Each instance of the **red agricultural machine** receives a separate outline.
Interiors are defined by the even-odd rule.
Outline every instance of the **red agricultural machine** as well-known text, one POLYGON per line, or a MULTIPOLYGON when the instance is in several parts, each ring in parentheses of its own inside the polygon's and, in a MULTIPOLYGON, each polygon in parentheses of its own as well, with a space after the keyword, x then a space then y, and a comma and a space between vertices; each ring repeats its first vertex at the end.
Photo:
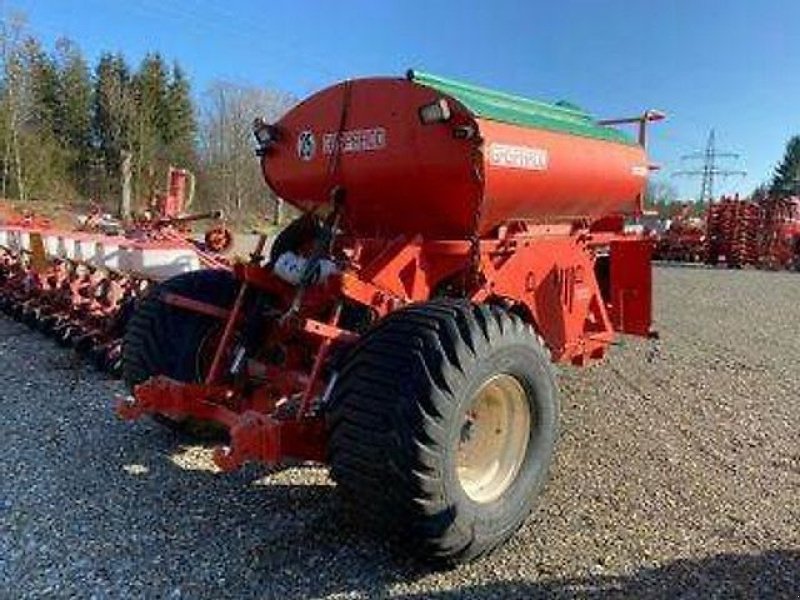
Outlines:
POLYGON ((184 272, 201 268, 227 269, 227 261, 217 253, 231 244, 230 232, 218 224, 207 233, 205 243, 197 244, 189 239, 188 223, 201 219, 219 219, 219 213, 192 215, 185 214, 187 170, 169 169, 168 192, 160 195, 154 206, 155 211, 124 228, 123 224, 104 215, 98 209, 80 222, 78 231, 56 229, 48 219, 40 219, 29 213, 18 214, 6 209, 0 219, 0 309, 34 328, 51 335, 63 345, 72 346, 80 353, 88 356, 97 367, 115 374, 121 370, 121 341, 132 304, 152 282, 184 272))
POLYGON ((762 227, 759 238, 759 243, 762 255, 761 266, 770 269, 779 269, 800 270, 800 197, 769 197, 760 201, 762 227))
POLYGON ((263 237, 248 262, 235 264, 232 273, 200 270, 161 283, 140 302, 130 322, 124 342, 124 375, 133 395, 119 400, 118 415, 130 420, 147 414, 178 424, 194 420, 213 422, 227 429, 229 440, 215 450, 214 461, 225 472, 252 461, 274 466, 310 461, 328 464, 341 492, 368 522, 397 531, 416 555, 445 565, 474 559, 508 539, 526 518, 545 481, 557 437, 559 406, 552 362, 585 366, 604 357, 617 332, 651 336, 651 242, 623 234, 625 215, 639 213, 649 164, 643 148, 647 123, 664 116, 652 110, 637 118, 600 122, 571 105, 542 103, 411 71, 406 77, 348 80, 310 96, 273 125, 257 119, 254 127, 265 180, 277 194, 305 213, 278 236, 269 250, 263 237), (622 123, 639 124, 638 142, 611 126, 622 123))
POLYGON ((654 258, 658 260, 684 262, 702 262, 706 253, 706 230, 704 220, 691 216, 692 208, 691 203, 680 203, 672 217, 666 230, 657 236, 654 253, 654 258))
POLYGON ((781 269, 800 270, 800 198, 768 196, 759 200, 742 199, 737 196, 730 197, 723 196, 709 205, 703 218, 689 217, 691 205, 686 203, 678 205, 678 209, 666 230, 654 236, 654 259, 690 263, 704 263, 713 266, 723 264, 729 268, 751 267, 774 270, 781 269))
POLYGON ((757 201, 724 197, 709 206, 706 221, 706 262, 713 265, 723 262, 730 268, 749 266, 771 269, 797 269, 800 265, 800 198, 768 197, 757 201))
POLYGON ((714 265, 723 260, 729 268, 740 268, 744 266, 758 264, 760 256, 759 233, 761 226, 761 218, 759 204, 750 201, 733 198, 723 197, 718 201, 710 204, 707 211, 706 224, 707 233, 706 242, 706 263, 714 265))

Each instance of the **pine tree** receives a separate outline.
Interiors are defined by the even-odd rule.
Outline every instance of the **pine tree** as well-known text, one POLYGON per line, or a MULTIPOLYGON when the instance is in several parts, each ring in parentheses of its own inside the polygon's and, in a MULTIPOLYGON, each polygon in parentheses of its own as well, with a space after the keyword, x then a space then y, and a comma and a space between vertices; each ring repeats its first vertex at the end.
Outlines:
POLYGON ((151 197, 162 181, 168 159, 165 155, 164 135, 169 123, 167 94, 168 82, 164 61, 158 53, 146 56, 133 79, 134 94, 136 103, 133 138, 134 166, 135 171, 134 186, 139 197, 151 197))
POLYGON ((783 159, 776 168, 771 187, 771 191, 776 194, 795 194, 800 193, 800 136, 797 135, 790 138, 787 144, 783 159))
POLYGON ((63 146, 69 151, 71 158, 71 168, 74 180, 81 191, 86 194, 89 171, 93 157, 92 134, 92 85, 88 66, 79 48, 70 40, 62 38, 57 43, 57 51, 59 71, 60 105, 60 117, 59 132, 63 146))
POLYGON ((194 106, 191 96, 191 91, 189 82, 180 66, 176 63, 173 67, 170 81, 167 91, 166 115, 167 120, 163 138, 170 161, 182 167, 189 167, 195 164, 195 152, 197 129, 194 106))
POLYGON ((133 146, 132 127, 135 108, 130 71, 122 56, 105 53, 100 57, 95 71, 94 86, 94 99, 92 127, 93 131, 93 142, 103 166, 103 177, 102 188, 104 196, 116 199, 120 192, 119 184, 123 151, 129 151, 133 146))
POLYGON ((760 202, 765 200, 769 197, 770 193, 770 186, 766 183, 762 183, 755 187, 749 197, 754 201, 758 201, 760 202))
POLYGON ((22 55, 23 64, 27 77, 26 85, 27 109, 24 116, 25 123, 28 129, 34 128, 38 134, 43 135, 51 134, 57 139, 61 133, 60 128, 61 119, 60 108, 60 85, 58 68, 54 60, 43 49, 38 41, 32 38, 27 38, 23 44, 22 55))
POLYGON ((68 201, 101 196, 109 208, 118 204, 123 157, 130 156, 133 172, 134 199, 140 203, 164 187, 166 168, 170 165, 196 170, 203 192, 198 199, 216 207, 221 202, 244 212, 263 212, 274 202, 264 193, 262 176, 252 153, 250 126, 253 116, 260 114, 274 120, 295 101, 284 94, 266 90, 218 84, 209 94, 212 99, 200 123, 189 79, 178 63, 170 69, 159 54, 148 54, 134 72, 120 54, 103 53, 92 72, 78 46, 68 40, 60 40, 52 51, 27 34, 24 18, 0 16, 0 197, 68 201))

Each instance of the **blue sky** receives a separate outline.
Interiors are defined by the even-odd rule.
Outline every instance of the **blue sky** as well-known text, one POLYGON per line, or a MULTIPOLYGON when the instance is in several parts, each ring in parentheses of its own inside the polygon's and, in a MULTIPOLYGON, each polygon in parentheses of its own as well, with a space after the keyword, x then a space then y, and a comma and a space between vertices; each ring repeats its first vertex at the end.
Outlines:
POLYGON ((661 177, 677 185, 682 195, 695 196, 700 181, 668 177, 682 166, 679 155, 702 148, 710 126, 716 128, 719 148, 741 152, 742 160, 729 165, 749 171, 745 178, 732 178, 718 184, 719 192, 750 191, 754 185, 768 178, 789 136, 800 131, 800 0, 557 1, 505 0, 446 2, 391 1, 175 0, 6 0, 4 10, 19 9, 28 15, 31 30, 49 44, 63 34, 77 41, 92 60, 103 50, 120 50, 134 63, 152 49, 180 62, 192 77, 198 96, 210 81, 221 79, 281 89, 302 96, 335 81, 360 75, 399 74, 413 67, 548 101, 566 98, 600 116, 627 116, 648 108, 661 108, 671 117, 652 132, 651 156, 664 167, 661 177))

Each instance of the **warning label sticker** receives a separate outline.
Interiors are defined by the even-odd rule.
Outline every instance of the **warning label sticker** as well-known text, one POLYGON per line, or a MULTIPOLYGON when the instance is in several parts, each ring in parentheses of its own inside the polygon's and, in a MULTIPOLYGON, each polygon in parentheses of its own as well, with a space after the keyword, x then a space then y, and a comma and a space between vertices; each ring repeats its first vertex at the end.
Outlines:
POLYGON ((548 167, 549 157, 547 150, 539 148, 527 146, 496 143, 492 143, 489 147, 489 163, 494 166, 519 169, 539 171, 547 170, 548 167))
POLYGON ((338 146, 340 152, 345 153, 350 153, 367 152, 381 150, 386 147, 387 141, 386 130, 381 127, 366 129, 359 129, 344 131, 339 134, 333 132, 324 134, 322 146, 324 154, 333 154, 338 146))

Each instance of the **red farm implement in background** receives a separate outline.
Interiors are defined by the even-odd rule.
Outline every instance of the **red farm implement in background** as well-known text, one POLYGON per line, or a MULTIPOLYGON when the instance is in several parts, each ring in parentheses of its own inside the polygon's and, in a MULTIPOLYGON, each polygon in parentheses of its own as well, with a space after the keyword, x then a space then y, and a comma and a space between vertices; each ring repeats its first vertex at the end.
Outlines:
POLYGON ((724 197, 709 206, 706 221, 706 263, 713 265, 723 262, 732 269, 750 266, 771 269, 796 269, 800 263, 800 201, 796 198, 768 197, 758 201, 724 197))
POLYGON ((672 217, 667 221, 664 229, 660 231, 658 222, 649 226, 654 244, 654 256, 655 260, 686 263, 705 263, 709 265, 724 265, 730 268, 751 267, 774 270, 779 269, 800 270, 800 198, 771 196, 757 200, 723 196, 709 205, 703 218, 691 216, 692 203, 678 203, 672 217))
POLYGON ((80 353, 88 355, 97 366, 114 373, 121 369, 121 341, 132 304, 152 283, 187 271, 203 268, 228 269, 228 264, 216 251, 230 244, 230 234, 220 225, 210 231, 217 238, 215 247, 190 241, 188 223, 201 219, 221 217, 218 213, 185 215, 187 170, 169 169, 168 192, 159 197, 155 211, 126 228, 95 210, 80 222, 80 232, 56 229, 49 220, 37 218, 29 213, 17 214, 6 209, 0 223, 0 308, 31 326, 53 336, 62 344, 75 347, 80 353))
POLYGON ((759 201, 762 225, 759 237, 759 242, 761 250, 761 266, 770 269, 781 269, 800 270, 800 198, 794 197, 769 197, 759 201))
POLYGON ((724 197, 709 205, 706 220, 706 263, 714 265, 724 261, 730 268, 739 268, 749 265, 758 265, 760 258, 759 233, 761 226, 761 210, 757 203, 737 198, 724 197))
POLYGON ((643 146, 646 123, 664 117, 655 111, 624 121, 640 124, 639 142, 568 104, 545 104, 411 71, 407 77, 349 80, 314 94, 272 125, 257 119, 255 129, 264 177, 273 190, 305 213, 278 236, 267 254, 264 237, 247 263, 235 264, 233 270, 187 273, 160 284, 139 303, 125 335, 123 370, 132 395, 119 401, 118 413, 127 419, 153 414, 177 424, 192 420, 213 421, 228 430, 229 441, 214 452, 217 465, 227 471, 250 461, 280 466, 306 460, 329 464, 341 491, 369 521, 400 528, 413 551, 425 559, 449 563, 474 559, 506 540, 524 521, 545 481, 557 437, 559 401, 551 362, 584 365, 603 359, 617 333, 651 336, 651 241, 623 233, 625 215, 638 215, 649 165, 643 146))
POLYGON ((692 203, 681 203, 670 220, 667 229, 656 237, 654 256, 657 260, 695 263, 704 261, 706 253, 706 229, 704 219, 691 216, 692 203))

